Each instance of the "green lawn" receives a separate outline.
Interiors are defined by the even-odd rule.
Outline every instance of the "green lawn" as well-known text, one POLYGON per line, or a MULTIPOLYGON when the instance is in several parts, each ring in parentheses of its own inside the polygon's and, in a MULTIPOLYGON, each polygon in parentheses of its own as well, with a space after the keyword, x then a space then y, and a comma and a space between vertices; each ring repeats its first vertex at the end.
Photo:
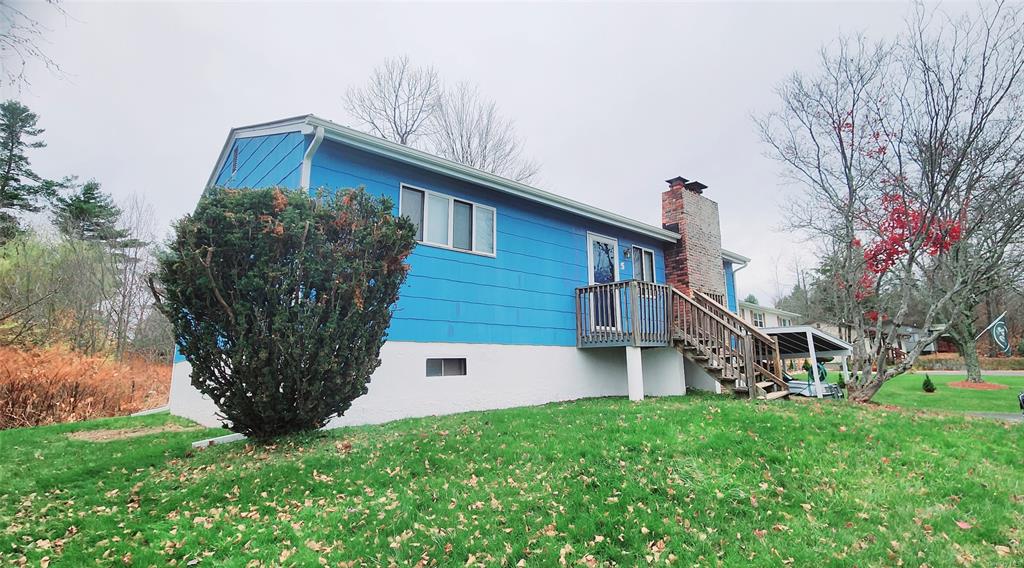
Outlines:
POLYGON ((480 565, 579 566, 665 564, 743 566, 883 566, 1022 565, 1024 529, 1024 428, 994 421, 815 402, 758 404, 720 397, 694 396, 633 402, 606 399, 397 422, 288 439, 270 448, 231 444, 191 453, 188 444, 209 431, 176 432, 108 442, 71 441, 65 434, 73 430, 160 424, 174 419, 164 415, 0 432, 0 562, 59 565, 296 566, 480 565))
POLYGON ((1003 413, 1021 413, 1017 397, 1024 388, 1024 376, 982 376, 986 382, 1007 385, 1009 389, 984 391, 949 387, 949 383, 962 381, 966 378, 962 375, 946 375, 928 374, 937 388, 934 393, 925 393, 922 389, 922 384, 925 377, 925 373, 914 373, 899 376, 889 381, 874 398, 877 403, 913 408, 960 411, 994 412, 1003 413))
MULTIPOLYGON (((986 382, 1008 385, 1008 389, 993 391, 972 390, 949 387, 948 384, 965 380, 965 375, 928 374, 938 389, 933 393, 925 393, 922 388, 925 372, 900 375, 886 383, 873 400, 878 403, 910 408, 970 412, 1020 413, 1017 395, 1024 390, 1024 376, 982 376, 986 382)), ((835 383, 842 374, 830 370, 827 381, 835 383)), ((799 372, 790 375, 800 380, 805 380, 805 373, 799 372)))

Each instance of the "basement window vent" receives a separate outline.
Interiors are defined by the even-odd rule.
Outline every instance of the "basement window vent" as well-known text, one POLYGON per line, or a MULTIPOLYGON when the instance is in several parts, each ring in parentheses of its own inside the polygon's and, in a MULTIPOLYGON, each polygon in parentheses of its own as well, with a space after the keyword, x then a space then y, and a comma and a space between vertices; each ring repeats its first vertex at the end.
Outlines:
POLYGON ((426 377, 451 376, 463 376, 467 374, 467 369, 466 358, 428 358, 426 361, 426 377))

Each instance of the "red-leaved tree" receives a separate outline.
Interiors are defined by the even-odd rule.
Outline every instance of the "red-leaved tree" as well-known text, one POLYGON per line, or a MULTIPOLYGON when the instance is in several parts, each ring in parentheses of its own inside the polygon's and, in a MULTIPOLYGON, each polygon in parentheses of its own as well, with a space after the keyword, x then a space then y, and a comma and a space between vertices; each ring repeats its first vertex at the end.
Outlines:
POLYGON ((958 19, 947 18, 918 7, 905 32, 893 41, 872 44, 862 37, 840 39, 834 46, 822 50, 818 71, 809 76, 795 74, 778 88, 783 108, 757 121, 762 136, 789 176, 805 190, 793 203, 789 218, 819 247, 819 298, 829 319, 850 333, 855 374, 849 383, 853 400, 869 401, 885 381, 908 370, 926 346, 960 322, 961 305, 977 306, 977 298, 1000 283, 1006 262, 1019 254, 1024 216, 1024 31, 1020 7, 1000 5, 981 8, 958 19), (900 357, 893 358, 902 332, 911 324, 927 332, 900 357))

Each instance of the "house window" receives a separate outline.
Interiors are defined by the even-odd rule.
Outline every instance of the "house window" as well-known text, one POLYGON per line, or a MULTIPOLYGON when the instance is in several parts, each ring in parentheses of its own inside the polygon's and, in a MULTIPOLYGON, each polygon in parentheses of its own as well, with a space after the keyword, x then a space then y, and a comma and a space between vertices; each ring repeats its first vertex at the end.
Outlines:
POLYGON ((416 229, 416 241, 423 241, 423 216, 424 196, 423 192, 403 187, 401 194, 401 215, 408 217, 413 223, 416 229))
POLYGON ((782 327, 787 327, 792 325, 792 321, 789 319, 783 318, 779 318, 779 325, 782 327))
POLYGON ((425 241, 432 244, 445 245, 449 245, 450 217, 450 199, 444 196, 432 194, 427 196, 425 241))
POLYGON ((426 377, 451 376, 465 376, 467 372, 466 358, 428 358, 426 361, 426 377))
POLYGON ((634 270, 634 279, 649 282, 656 282, 655 269, 654 252, 640 247, 634 246, 632 252, 632 259, 634 270))
POLYGON ((765 314, 762 312, 757 312, 751 311, 752 322, 755 327, 765 327, 765 314))
POLYGON ((496 212, 493 208, 454 198, 450 196, 403 185, 400 196, 400 214, 409 218, 416 227, 416 240, 422 243, 445 248, 494 256, 496 231, 495 222, 496 212))
POLYGON ((472 226, 473 222, 472 209, 472 204, 455 200, 453 207, 454 214, 453 219, 453 247, 462 250, 472 250, 472 226))

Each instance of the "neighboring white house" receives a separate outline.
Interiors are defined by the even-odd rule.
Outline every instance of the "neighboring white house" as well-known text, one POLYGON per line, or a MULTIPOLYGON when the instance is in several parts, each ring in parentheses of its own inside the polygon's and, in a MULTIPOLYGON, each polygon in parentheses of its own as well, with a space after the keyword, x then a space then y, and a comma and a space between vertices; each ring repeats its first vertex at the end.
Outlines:
POLYGON ((764 328, 783 327, 793 326, 801 321, 803 316, 800 314, 743 301, 738 302, 739 310, 739 316, 756 327, 764 328))

